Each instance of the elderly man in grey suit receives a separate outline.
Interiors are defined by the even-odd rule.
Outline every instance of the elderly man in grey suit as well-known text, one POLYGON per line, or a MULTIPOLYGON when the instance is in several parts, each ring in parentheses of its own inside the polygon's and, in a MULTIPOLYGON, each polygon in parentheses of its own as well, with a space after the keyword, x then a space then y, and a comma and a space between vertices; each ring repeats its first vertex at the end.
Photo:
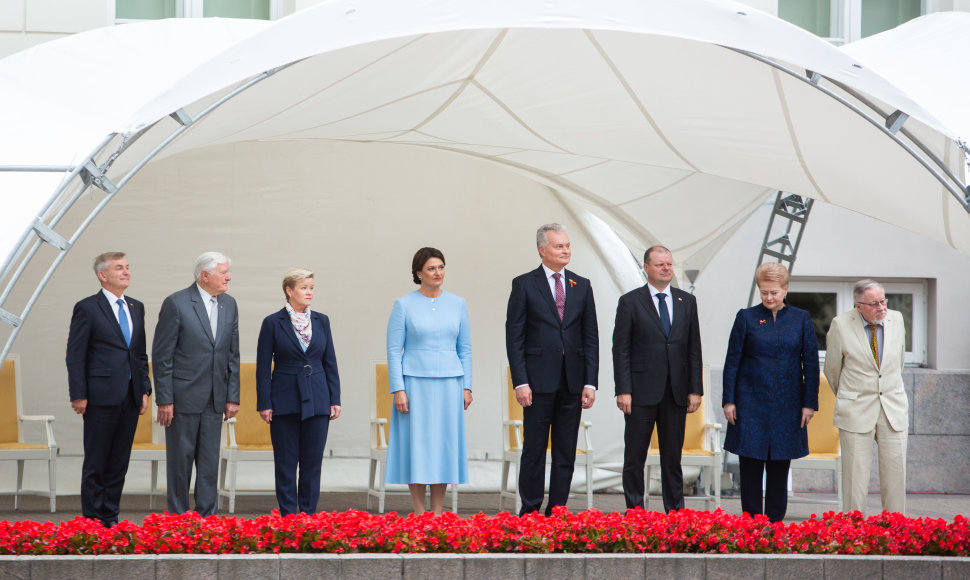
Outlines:
POLYGON ((828 332, 824 373, 836 395, 834 423, 840 431, 842 458, 843 511, 867 511, 867 503, 873 442, 877 444, 882 507, 885 511, 904 513, 906 496, 905 484, 908 419, 908 401, 902 375, 905 359, 905 329, 902 313, 888 309, 884 289, 877 281, 866 279, 854 284, 855 309, 834 317, 828 332))
POLYGON ((230 279, 230 259, 218 252, 206 252, 196 259, 194 284, 167 297, 162 305, 152 347, 153 371, 159 423, 166 427, 166 449, 168 496, 168 512, 181 513, 189 510, 189 487, 194 462, 196 471, 195 510, 202 516, 215 514, 217 502, 217 481, 222 421, 233 417, 238 411, 240 396, 238 314, 235 300, 226 293, 230 279))

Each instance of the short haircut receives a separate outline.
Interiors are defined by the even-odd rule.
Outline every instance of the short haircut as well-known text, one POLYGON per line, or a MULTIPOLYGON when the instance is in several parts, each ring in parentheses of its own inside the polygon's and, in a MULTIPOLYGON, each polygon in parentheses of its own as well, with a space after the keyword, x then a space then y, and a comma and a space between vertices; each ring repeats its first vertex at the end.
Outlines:
POLYGON ((756 269, 755 276, 756 283, 760 285, 763 282, 777 282, 782 286, 787 286, 789 281, 789 271, 783 264, 776 262, 768 262, 762 264, 756 269))
POLYGON ((201 281, 201 275, 203 271, 210 273, 214 272, 219 265, 225 263, 231 265, 231 259, 219 252, 205 252, 196 258, 194 272, 194 277, 197 282, 201 281))
POLYGON ((648 264, 650 257, 651 253, 658 252, 663 252, 672 255, 672 252, 667 248, 663 246, 659 245, 655 245, 650 247, 645 251, 643 259, 644 264, 648 264))
POLYGON ((421 271, 429 259, 438 258, 445 264, 445 259, 442 252, 436 248, 428 247, 421 247, 415 254, 412 261, 412 274, 414 283, 420 285, 421 281, 416 274, 421 271))
POLYGON ((306 268, 298 267, 293 267, 286 271, 282 283, 283 293, 286 300, 289 298, 286 292, 286 288, 294 289, 298 283, 306 279, 310 279, 314 278, 314 272, 306 268))
POLYGON ((865 292, 873 288, 878 288, 885 292, 884 287, 878 282, 872 279, 864 279, 856 282, 853 286, 853 291, 854 301, 860 302, 865 292))
POLYGON ((93 268, 97 276, 97 274, 107 269, 109 262, 115 260, 120 260, 127 255, 123 252, 106 252, 99 255, 94 259, 93 268))
POLYGON ((541 226, 537 231, 536 238, 537 247, 545 247, 548 243, 548 238, 547 233, 550 231, 565 233, 565 229, 561 224, 555 223, 550 223, 541 226))

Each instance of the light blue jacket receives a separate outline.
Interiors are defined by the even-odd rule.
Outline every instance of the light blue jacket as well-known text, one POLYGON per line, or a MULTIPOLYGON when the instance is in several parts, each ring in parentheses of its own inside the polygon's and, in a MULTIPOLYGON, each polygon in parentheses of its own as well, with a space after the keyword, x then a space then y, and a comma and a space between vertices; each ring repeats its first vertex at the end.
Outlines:
POLYGON ((433 302, 417 290, 396 300, 388 324, 386 341, 390 392, 404 390, 404 376, 425 377, 463 377, 463 387, 471 390, 472 378, 472 362, 469 320, 465 299, 444 291, 433 302))

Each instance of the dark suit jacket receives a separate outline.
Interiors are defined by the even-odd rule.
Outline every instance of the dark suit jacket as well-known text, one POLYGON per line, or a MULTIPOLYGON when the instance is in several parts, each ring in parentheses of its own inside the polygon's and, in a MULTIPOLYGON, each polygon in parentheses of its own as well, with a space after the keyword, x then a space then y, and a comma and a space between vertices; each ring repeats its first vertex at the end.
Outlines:
POLYGON ((567 389, 573 393, 580 393, 585 385, 597 386, 598 364, 598 332, 593 294, 589 280, 564 269, 565 301, 564 317, 561 321, 544 271, 541 267, 513 279, 506 320, 506 347, 513 382, 515 386, 526 384, 536 393, 554 393, 559 387, 563 368, 565 368, 567 389))
POLYGON ((90 405, 112 406, 121 404, 129 393, 129 377, 134 387, 134 403, 140 407, 142 402, 142 395, 152 393, 149 378, 144 319, 145 309, 141 302, 125 296, 132 319, 131 347, 125 344, 119 323, 106 297, 100 292, 76 303, 73 311, 67 345, 66 361, 68 373, 70 400, 87 399, 90 405))
POLYGON ((330 405, 340 405, 340 385, 329 319, 326 315, 311 310, 312 336, 306 352, 304 352, 285 308, 264 318, 259 335, 257 349, 257 410, 273 409, 274 414, 300 414, 303 419, 316 415, 330 415, 330 405))
POLYGON ((206 306, 202 301, 195 282, 187 288, 172 294, 163 301, 154 336, 152 356, 157 405, 174 404, 174 411, 181 413, 200 413, 205 409, 211 394, 215 410, 220 413, 227 402, 240 403, 240 393, 238 327, 238 313, 235 300, 225 292, 218 296, 219 312, 216 340, 213 339, 206 306))
POLYGON ((660 318, 647 285, 621 296, 618 303, 613 338, 613 355, 616 395, 632 393, 632 405, 658 405, 664 394, 669 373, 674 400, 678 405, 686 406, 689 393, 703 395, 702 360, 698 315, 694 296, 676 288, 670 288, 673 306, 672 324, 669 336, 664 335, 660 318))

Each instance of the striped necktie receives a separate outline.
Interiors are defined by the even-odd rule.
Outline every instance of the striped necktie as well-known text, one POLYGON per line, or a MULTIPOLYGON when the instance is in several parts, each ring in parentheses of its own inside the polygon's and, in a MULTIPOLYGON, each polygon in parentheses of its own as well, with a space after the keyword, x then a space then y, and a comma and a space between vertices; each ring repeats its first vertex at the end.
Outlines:
POLYGON ((878 325, 874 324, 868 324, 868 329, 869 327, 871 337, 870 341, 870 345, 873 357, 876 364, 877 368, 880 366, 879 355, 878 343, 877 330, 878 325))

